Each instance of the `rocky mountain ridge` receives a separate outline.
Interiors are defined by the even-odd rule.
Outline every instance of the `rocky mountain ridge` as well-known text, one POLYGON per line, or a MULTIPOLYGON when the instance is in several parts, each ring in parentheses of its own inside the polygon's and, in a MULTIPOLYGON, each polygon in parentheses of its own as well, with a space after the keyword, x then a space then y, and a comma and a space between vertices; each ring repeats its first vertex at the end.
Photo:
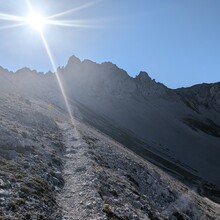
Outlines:
POLYGON ((39 210, 43 210, 42 219, 60 219, 60 216, 66 216, 66 219, 193 219, 216 219, 220 193, 219 163, 220 148, 220 119, 219 115, 220 91, 219 83, 197 85, 189 88, 171 89, 151 79, 147 73, 142 72, 134 78, 130 77, 126 72, 110 62, 99 64, 88 60, 82 61, 73 56, 69 60, 66 66, 58 68, 58 73, 64 86, 73 115, 76 122, 75 126, 78 135, 74 135, 74 131, 68 123, 68 116, 63 98, 54 73, 44 74, 25 68, 13 73, 1 68, 0 73, 1 117, 1 160, 3 164, 0 177, 2 185, 0 193, 3 219, 17 218, 26 219, 39 219, 39 210), (44 166, 45 172, 51 173, 48 189, 49 193, 37 198, 35 194, 37 190, 41 190, 41 184, 47 181, 46 176, 33 167, 38 161, 37 157, 44 166), (14 204, 20 197, 22 184, 27 188, 25 204, 14 204), (183 197, 190 200, 184 208, 176 201, 186 191, 190 191, 190 196, 183 197), (139 166, 141 158, 154 164, 155 174, 148 174, 147 162, 139 166), (94 185, 90 185, 90 175, 101 181, 94 180, 101 189, 94 189, 94 185), (125 153, 121 148, 115 151, 113 146, 120 144, 131 151, 125 153), (132 171, 138 166, 141 170, 145 169, 143 176, 132 171), (179 190, 169 192, 165 190, 169 181, 170 186, 179 190), (71 214, 78 209, 82 209, 78 213, 79 217, 71 218, 71 214), (78 191, 68 187, 79 181, 78 191), (16 176, 15 166, 20 167, 21 177, 16 176), (88 177, 81 181, 80 177, 87 169, 88 177), (162 192, 164 192, 164 203, 158 204, 162 192), (89 159, 89 163, 82 168, 82 161, 89 159), (70 199, 76 196, 83 199, 74 201, 70 199), (114 162, 110 154, 114 154, 118 162, 114 162), (130 195, 131 204, 123 195, 130 195), (85 191, 89 189, 94 194, 84 193, 84 187, 85 191), (135 195, 142 200, 136 203, 135 195), (40 149, 45 151, 45 158, 41 153, 40 149), (155 194, 151 196, 148 186, 155 194), (72 163, 72 157, 75 161, 79 160, 76 164, 72 163), (131 154, 131 159, 127 158, 126 154, 131 154), (49 217, 48 213, 53 213, 53 217, 49 217), (120 188, 125 185, 125 192, 120 188), (37 176, 38 181, 31 180, 37 176), (47 199, 53 202, 46 204, 47 199), (160 192, 155 189, 162 187, 160 192), (34 201, 43 206, 35 205, 34 201), (163 178, 169 178, 164 183, 163 178), (14 178, 15 184, 10 184, 14 178), (116 182, 122 183, 117 186, 116 182), (26 174, 31 175, 29 179, 26 174), (144 184, 149 181, 148 185, 144 184))

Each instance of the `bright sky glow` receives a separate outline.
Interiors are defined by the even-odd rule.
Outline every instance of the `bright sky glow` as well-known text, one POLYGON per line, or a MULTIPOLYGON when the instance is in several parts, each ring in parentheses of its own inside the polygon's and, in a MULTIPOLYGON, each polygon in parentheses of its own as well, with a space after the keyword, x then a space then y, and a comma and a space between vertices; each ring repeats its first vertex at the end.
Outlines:
POLYGON ((35 12, 31 13, 27 18, 27 22, 31 25, 30 26, 37 30, 42 30, 46 24, 47 22, 47 18, 43 17, 41 14, 35 12))
MULTIPOLYGON (((69 102, 63 84, 57 71, 57 68, 51 51, 46 38, 43 32, 43 28, 47 25, 51 25, 71 27, 81 27, 80 21, 68 20, 55 20, 55 18, 58 18, 81 9, 88 7, 95 3, 96 2, 89 3, 73 9, 55 14, 49 17, 46 17, 35 11, 30 1, 31 0, 26 0, 27 6, 30 12, 29 16, 25 17, 21 17, 19 16, 1 13, 0 14, 0 20, 9 21, 9 22, 13 22, 15 23, 9 25, 0 27, 0 29, 14 28, 16 27, 28 25, 38 31, 40 36, 41 37, 43 46, 44 46, 52 67, 57 79, 66 107, 67 111, 69 114, 71 121, 72 124, 74 124, 74 120, 69 102)), ((82 27, 84 27, 83 24, 82 27)))
POLYGON ((48 16, 43 16, 39 11, 35 11, 31 4, 30 0, 26 0, 27 6, 29 9, 29 16, 20 16, 9 14, 1 13, 0 11, 0 21, 6 21, 13 22, 12 24, 8 25, 0 26, 0 29, 6 29, 13 28, 21 26, 25 26, 29 25, 35 29, 38 30, 42 30, 42 29, 45 25, 49 25, 67 27, 76 27, 80 28, 87 27, 87 28, 92 27, 96 27, 93 25, 89 25, 89 21, 77 20, 69 20, 59 19, 66 15, 71 14, 83 9, 91 6, 98 3, 99 2, 101 2, 101 0, 92 1, 88 3, 82 5, 78 7, 55 14, 48 16))

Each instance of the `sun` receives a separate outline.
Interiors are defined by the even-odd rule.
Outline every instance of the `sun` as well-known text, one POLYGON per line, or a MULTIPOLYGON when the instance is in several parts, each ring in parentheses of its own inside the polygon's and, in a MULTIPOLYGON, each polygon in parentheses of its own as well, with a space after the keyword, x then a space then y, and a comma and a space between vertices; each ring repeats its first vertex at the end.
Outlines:
POLYGON ((47 22, 47 21, 46 17, 42 16, 41 14, 36 12, 32 12, 27 18, 27 22, 30 26, 36 30, 41 31, 42 31, 47 22))
POLYGON ((51 26, 51 25, 55 26, 66 27, 73 27, 78 28, 89 27, 89 25, 84 25, 86 24, 81 21, 73 20, 64 20, 60 19, 60 17, 73 13, 87 7, 91 6, 101 0, 97 0, 93 2, 88 3, 75 8, 74 8, 55 14, 46 17, 34 10, 34 9, 31 4, 30 0, 26 0, 26 2, 30 12, 29 16, 24 17, 11 14, 1 13, 1 10, 0 13, 0 22, 3 21, 7 21, 14 22, 11 24, 2 26, 1 24, 0 26, 0 30, 3 29, 15 28, 23 26, 29 26, 38 31, 39 34, 41 38, 51 64, 56 76, 61 92, 62 95, 64 99, 67 111, 69 114, 71 121, 72 124, 74 124, 74 120, 72 112, 66 93, 60 77, 57 71, 57 68, 52 54, 48 43, 43 30, 46 25, 51 26))

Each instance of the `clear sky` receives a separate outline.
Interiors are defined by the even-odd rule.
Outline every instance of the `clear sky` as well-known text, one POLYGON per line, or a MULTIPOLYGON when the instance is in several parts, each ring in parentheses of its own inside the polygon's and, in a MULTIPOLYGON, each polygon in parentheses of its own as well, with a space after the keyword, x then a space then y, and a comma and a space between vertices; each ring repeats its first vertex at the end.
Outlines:
MULTIPOLYGON (((83 20, 85 24, 92 25, 88 28, 84 27, 63 27, 49 26, 44 28, 44 33, 52 52, 57 66, 64 66, 71 55, 75 55, 82 60, 89 59, 99 63, 106 61, 110 61, 127 71, 129 75, 135 76, 142 70, 147 72, 153 78, 171 88, 184 87, 203 82, 216 82, 220 80, 220 0, 103 0, 95 4, 62 17, 63 21, 72 19, 83 20)), ((18 27, 11 29, 0 29, 0 65, 10 70, 14 71, 25 66, 45 72, 52 69, 50 62, 38 32, 28 27, 18 27)), ((30 0, 34 8, 46 16, 71 9, 92 1, 82 0, 30 0)), ((0 13, 5 13, 26 16, 29 10, 25 0, 0 0, 0 13)), ((0 26, 11 24, 5 21, 1 21, 0 26)))

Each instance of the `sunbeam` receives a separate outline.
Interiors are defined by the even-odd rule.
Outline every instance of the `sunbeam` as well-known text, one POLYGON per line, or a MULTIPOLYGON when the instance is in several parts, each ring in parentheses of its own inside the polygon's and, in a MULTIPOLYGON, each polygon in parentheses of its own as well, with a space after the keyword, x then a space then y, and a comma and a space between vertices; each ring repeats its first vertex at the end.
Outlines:
POLYGON ((14 21, 18 21, 16 22, 20 21, 24 21, 26 19, 24 17, 12 15, 3 13, 0 13, 0 20, 14 21))
POLYGON ((17 24, 8 25, 2 26, 1 25, 0 30, 3 29, 7 29, 19 27, 24 26, 27 24, 25 23, 19 23, 17 24))
POLYGON ((91 24, 88 24, 90 23, 85 21, 79 20, 48 20, 46 23, 46 24, 58 26, 70 27, 83 28, 98 28, 99 26, 91 24))
POLYGON ((44 36, 43 32, 41 31, 39 31, 41 37, 47 53, 53 69, 55 73, 60 89, 65 102, 66 107, 68 112, 71 119, 72 124, 74 124, 74 121, 72 113, 69 102, 68 101, 67 96, 64 89, 63 85, 58 72, 57 73, 57 69, 51 52, 49 46, 45 37, 44 36))
POLYGON ((59 17, 75 12, 83 9, 94 5, 97 4, 97 3, 103 1, 101 0, 98 0, 91 2, 80 6, 66 11, 56 14, 52 15, 46 18, 51 19, 59 17))
POLYGON ((26 0, 26 3, 28 7, 31 12, 33 11, 32 6, 29 0, 26 0))
POLYGON ((0 20, 12 22, 16 22, 16 24, 4 25, 6 26, 0 27, 0 29, 4 29, 22 26, 24 25, 28 25, 33 27, 36 29, 41 29, 43 26, 47 25, 60 26, 66 27, 85 28, 98 28, 102 26, 95 24, 94 25, 94 21, 96 24, 97 22, 93 20, 93 25, 91 19, 89 20, 71 20, 53 19, 63 16, 83 9, 89 7, 102 1, 103 0, 97 0, 66 11, 56 14, 49 16, 43 16, 35 11, 34 10, 29 0, 26 0, 27 5, 29 9, 30 13, 29 15, 25 17, 8 14, 2 13, 0 13, 0 20))
POLYGON ((69 20, 55 19, 83 9, 89 7, 102 1, 103 0, 96 0, 80 6, 71 9, 66 11, 62 12, 49 16, 43 16, 39 13, 36 12, 32 6, 31 2, 29 0, 25 0, 30 13, 28 16, 24 17, 13 15, 2 13, 0 13, 0 20, 11 22, 15 22, 4 26, 0 26, 0 30, 3 29, 7 29, 14 28, 26 25, 30 26, 39 32, 41 38, 49 59, 53 70, 55 73, 56 78, 61 91, 62 96, 63 96, 67 111, 70 117, 72 125, 73 123, 74 125, 74 120, 69 102, 63 85, 55 64, 54 59, 48 44, 47 40, 44 35, 43 30, 44 26, 48 25, 57 26, 69 27, 80 28, 98 28, 99 26, 92 24, 91 25, 91 20, 69 20))
MULTIPOLYGON (((47 53, 53 69, 55 73, 56 78, 61 91, 62 95, 63 96, 66 107, 71 120, 72 125, 74 125, 74 121, 72 113, 67 97, 61 80, 54 61, 52 54, 46 39, 43 33, 41 28, 38 28, 38 30, 40 34, 41 38, 47 53)), ((27 3, 30 10, 31 10, 31 14, 34 14, 32 7, 29 1, 30 0, 26 0, 27 3)), ((43 24, 43 18, 38 16, 36 20, 37 21, 38 21, 40 17, 40 19, 43 24)))

